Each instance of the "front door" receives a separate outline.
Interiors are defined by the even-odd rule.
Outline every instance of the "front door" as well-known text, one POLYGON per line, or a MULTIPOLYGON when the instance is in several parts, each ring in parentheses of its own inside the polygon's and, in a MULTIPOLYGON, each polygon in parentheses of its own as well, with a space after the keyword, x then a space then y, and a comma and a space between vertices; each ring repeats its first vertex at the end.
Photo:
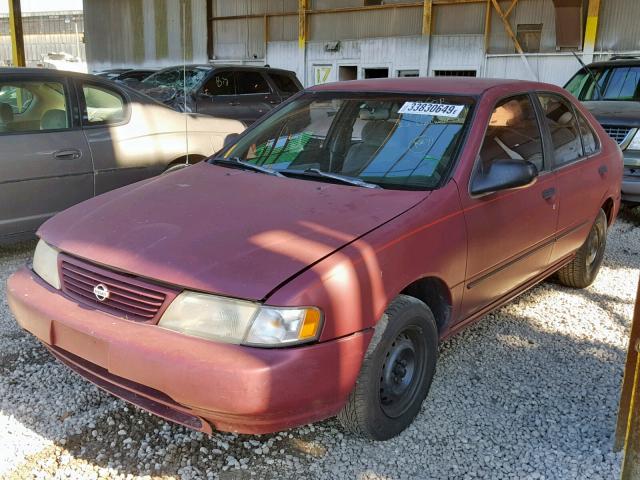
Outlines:
POLYGON ((236 99, 238 106, 239 115, 237 119, 249 124, 254 122, 280 103, 279 95, 272 90, 266 78, 259 71, 250 71, 240 70, 236 72, 237 95, 236 99))
POLYGON ((90 151, 76 117, 71 99, 70 88, 67 81, 58 76, 39 75, 35 76, 18 75, 14 77, 5 76, 0 83, 0 240, 35 231, 44 221, 56 213, 93 196, 94 192, 94 174, 90 151))
POLYGON ((492 162, 502 159, 525 160, 534 163, 540 172, 536 182, 524 188, 507 190, 478 197, 465 193, 462 197, 468 236, 468 259, 463 304, 463 319, 500 300, 548 267, 557 224, 558 208, 555 173, 551 172, 545 159, 541 130, 532 99, 527 93, 505 99, 499 102, 494 109, 472 177, 483 169, 489 168, 492 162))

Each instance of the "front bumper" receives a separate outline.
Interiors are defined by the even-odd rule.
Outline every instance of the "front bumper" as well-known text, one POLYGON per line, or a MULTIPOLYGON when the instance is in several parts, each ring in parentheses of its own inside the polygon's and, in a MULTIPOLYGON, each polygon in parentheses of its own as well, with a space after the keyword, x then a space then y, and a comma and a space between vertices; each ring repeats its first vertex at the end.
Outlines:
POLYGON ((7 285, 9 305, 21 327, 32 333, 60 360, 92 382, 111 393, 169 420, 206 432, 214 429, 244 433, 268 433, 323 419, 337 414, 346 401, 354 385, 372 334, 371 330, 356 333, 340 339, 306 346, 280 349, 263 349, 217 343, 172 332, 156 326, 129 321, 81 305, 48 285, 26 267, 11 276, 7 285))
POLYGON ((640 152, 625 150, 624 153, 624 169, 621 189, 622 193, 622 200, 627 202, 640 203, 640 152))

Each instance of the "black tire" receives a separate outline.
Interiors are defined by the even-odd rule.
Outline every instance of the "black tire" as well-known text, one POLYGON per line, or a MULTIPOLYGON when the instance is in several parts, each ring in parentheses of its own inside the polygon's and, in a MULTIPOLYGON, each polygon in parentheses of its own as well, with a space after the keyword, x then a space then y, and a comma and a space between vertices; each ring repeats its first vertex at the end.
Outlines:
POLYGON ((607 226, 607 220, 606 215, 601 208, 598 214, 589 234, 585 242, 578 250, 574 259, 557 272, 558 281, 563 285, 574 288, 585 288, 592 284, 596 278, 603 260, 606 246, 607 226))
POLYGON ((180 170, 189 166, 191 164, 183 163, 177 163, 179 164, 174 164, 169 166, 167 169, 162 172, 163 175, 171 173, 180 170))
POLYGON ((374 336, 365 355, 362 367, 354 389, 338 418, 345 429, 352 434, 373 440, 387 440, 397 435, 410 425, 418 413, 430 387, 436 366, 438 339, 438 333, 434 316, 428 306, 419 300, 405 295, 399 295, 389 306, 376 327, 374 336))

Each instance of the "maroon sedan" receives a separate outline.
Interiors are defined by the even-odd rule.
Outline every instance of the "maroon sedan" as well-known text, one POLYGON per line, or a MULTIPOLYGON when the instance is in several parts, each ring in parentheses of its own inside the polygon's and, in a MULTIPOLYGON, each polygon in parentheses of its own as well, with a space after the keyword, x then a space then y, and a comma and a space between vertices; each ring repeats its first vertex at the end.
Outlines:
POLYGON ((167 419, 208 433, 215 429, 252 433, 271 432, 337 415, 348 430, 373 439, 389 439, 408 426, 419 411, 433 378, 439 342, 554 273, 563 285, 581 288, 593 283, 603 259, 607 230, 619 211, 622 152, 586 110, 558 87, 539 83, 491 80, 406 78, 319 85, 296 96, 246 132, 213 159, 171 175, 147 180, 97 197, 64 211, 41 227, 33 264, 14 274, 8 282, 9 303, 21 326, 35 335, 61 361, 102 388, 167 419))

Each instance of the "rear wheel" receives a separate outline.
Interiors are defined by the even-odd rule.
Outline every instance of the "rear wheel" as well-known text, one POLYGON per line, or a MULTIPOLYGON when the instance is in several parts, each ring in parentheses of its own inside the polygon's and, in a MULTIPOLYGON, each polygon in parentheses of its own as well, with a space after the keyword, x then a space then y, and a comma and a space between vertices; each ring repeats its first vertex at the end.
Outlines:
POLYGON ((376 328, 376 332, 367 351, 356 385, 347 403, 338 416, 339 420, 346 430, 357 435, 374 440, 384 440, 394 437, 410 425, 417 414, 429 390, 435 369, 437 353, 438 334, 434 317, 427 305, 412 297, 400 295, 390 305, 376 328))
POLYGON ((566 286, 576 288, 585 288, 592 284, 596 278, 603 260, 606 246, 607 224, 607 219, 603 210, 600 210, 585 243, 580 248, 577 252, 575 257, 571 262, 560 269, 557 273, 557 277, 560 283, 566 286))

